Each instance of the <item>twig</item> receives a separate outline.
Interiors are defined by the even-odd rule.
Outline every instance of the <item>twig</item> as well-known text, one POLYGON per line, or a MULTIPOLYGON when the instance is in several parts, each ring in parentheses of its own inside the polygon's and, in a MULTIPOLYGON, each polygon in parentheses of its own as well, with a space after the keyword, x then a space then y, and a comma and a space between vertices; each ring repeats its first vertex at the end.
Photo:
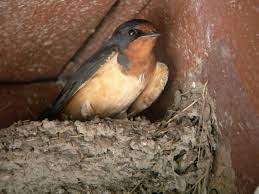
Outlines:
POLYGON ((180 96, 183 96, 187 94, 191 93, 191 91, 186 91, 188 92, 181 93, 180 96))
POLYGON ((201 117, 201 118, 199 122, 199 124, 200 128, 203 122, 203 116, 205 105, 207 93, 207 85, 208 81, 207 81, 204 86, 203 88, 202 97, 203 101, 202 108, 201 114, 202 112, 201 117))
POLYGON ((141 184, 146 177, 143 177, 139 182, 136 186, 135 184, 135 187, 129 192, 132 193, 141 185, 141 184))
MULTIPOLYGON (((206 93, 207 89, 207 85, 208 81, 207 81, 204 86, 202 94, 203 104, 202 103, 201 117, 199 121, 199 127, 201 127, 201 135, 199 141, 199 145, 201 142, 201 140, 203 136, 204 131, 203 122, 203 117, 205 105, 206 98, 205 98, 207 95, 207 91, 206 93)), ((200 155, 201 149, 199 146, 198 151, 198 161, 197 161, 198 163, 200 159, 200 155)))
POLYGON ((174 120, 175 118, 179 116, 179 113, 185 112, 187 110, 191 107, 201 99, 201 97, 199 98, 194 101, 189 105, 186 107, 181 111, 177 114, 175 115, 166 122, 166 124, 168 124, 174 120))
POLYGON ((203 176, 200 177, 192 186, 186 193, 188 193, 192 191, 205 177, 206 179, 206 177, 209 173, 210 166, 208 166, 203 176))

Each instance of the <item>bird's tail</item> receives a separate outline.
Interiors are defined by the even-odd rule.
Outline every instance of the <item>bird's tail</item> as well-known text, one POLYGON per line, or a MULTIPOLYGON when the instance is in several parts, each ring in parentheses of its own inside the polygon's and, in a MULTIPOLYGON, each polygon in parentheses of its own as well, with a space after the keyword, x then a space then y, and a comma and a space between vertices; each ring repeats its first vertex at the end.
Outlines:
POLYGON ((43 120, 47 118, 51 120, 52 119, 53 119, 56 114, 56 112, 52 110, 53 105, 51 105, 47 107, 41 114, 34 118, 34 120, 38 121, 43 120))
POLYGON ((47 118, 50 119, 50 120, 55 118, 59 112, 63 107, 63 103, 62 92, 61 92, 52 104, 51 104, 38 116, 37 116, 35 120, 42 120, 47 118))

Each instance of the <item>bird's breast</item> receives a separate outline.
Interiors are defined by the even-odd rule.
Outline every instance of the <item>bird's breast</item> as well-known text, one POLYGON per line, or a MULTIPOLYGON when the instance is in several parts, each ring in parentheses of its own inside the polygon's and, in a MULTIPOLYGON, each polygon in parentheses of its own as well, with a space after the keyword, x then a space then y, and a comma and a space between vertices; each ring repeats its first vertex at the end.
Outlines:
POLYGON ((117 61, 117 54, 113 52, 113 54, 99 69, 93 76, 93 77, 84 83, 78 91, 71 99, 65 108, 64 107, 63 113, 70 116, 70 118, 83 120, 90 117, 97 115, 101 117, 113 116, 127 110, 127 109, 134 101, 140 94, 144 89, 147 83, 146 76, 145 74, 141 74, 134 76, 126 73, 121 65, 117 61))

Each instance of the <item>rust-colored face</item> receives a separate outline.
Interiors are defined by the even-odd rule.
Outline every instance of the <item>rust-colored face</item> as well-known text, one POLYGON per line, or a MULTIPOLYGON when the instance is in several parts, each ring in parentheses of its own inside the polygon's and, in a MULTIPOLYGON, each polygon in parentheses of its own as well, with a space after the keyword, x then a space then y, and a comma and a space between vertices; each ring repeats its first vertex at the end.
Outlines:
POLYGON ((134 38, 128 43, 127 47, 123 50, 126 55, 130 58, 140 59, 141 58, 146 58, 152 51, 155 46, 157 39, 160 35, 154 26, 149 22, 144 22, 146 23, 141 23, 128 30, 129 37, 130 36, 134 38))
POLYGON ((156 29, 151 22, 141 19, 135 19, 124 23, 117 28, 114 33, 110 41, 110 44, 113 44, 119 47, 120 51, 125 53, 126 50, 131 50, 135 52, 142 52, 140 53, 148 52, 152 50, 155 44, 156 40, 159 35, 158 31, 156 29))
POLYGON ((141 24, 136 26, 135 29, 140 34, 142 34, 134 40, 129 44, 126 50, 131 50, 134 52, 138 52, 143 54, 146 53, 150 52, 154 47, 159 36, 160 35, 154 26, 150 23, 145 23, 147 24, 141 24))
POLYGON ((154 55, 152 51, 156 43, 158 36, 160 35, 152 23, 146 20, 137 19, 126 22, 117 28, 113 35, 110 42, 118 47, 120 52, 127 56, 130 62, 130 67, 128 67, 128 71, 131 75, 138 76, 142 74, 146 74, 147 75, 154 70, 155 62, 154 55))
POLYGON ((136 39, 137 40, 132 41, 124 51, 124 52, 129 58, 133 59, 133 58, 137 59, 144 58, 148 57, 149 53, 150 55, 152 51, 155 46, 155 45, 157 41, 158 36, 142 36, 136 39))

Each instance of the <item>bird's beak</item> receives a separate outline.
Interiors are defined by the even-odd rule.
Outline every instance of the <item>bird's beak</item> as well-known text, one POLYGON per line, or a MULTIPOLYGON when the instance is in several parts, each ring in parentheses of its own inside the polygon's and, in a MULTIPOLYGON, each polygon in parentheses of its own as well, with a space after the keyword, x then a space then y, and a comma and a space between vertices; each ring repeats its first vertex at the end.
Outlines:
POLYGON ((160 33, 158 32, 150 32, 152 33, 145 34, 144 37, 159 37, 160 35, 160 33))

